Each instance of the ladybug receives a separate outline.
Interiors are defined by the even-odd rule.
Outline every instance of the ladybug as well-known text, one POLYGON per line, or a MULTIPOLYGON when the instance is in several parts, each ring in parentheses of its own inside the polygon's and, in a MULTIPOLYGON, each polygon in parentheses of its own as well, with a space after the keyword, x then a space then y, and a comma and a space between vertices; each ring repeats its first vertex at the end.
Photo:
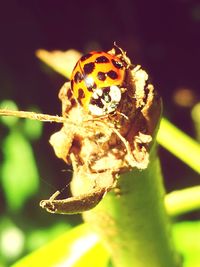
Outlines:
POLYGON ((70 96, 73 101, 75 100, 86 110, 91 114, 97 116, 102 116, 114 112, 117 108, 120 102, 122 95, 122 89, 126 71, 126 65, 125 61, 118 56, 108 52, 99 52, 93 51, 81 57, 74 67, 71 77, 71 94, 70 96))

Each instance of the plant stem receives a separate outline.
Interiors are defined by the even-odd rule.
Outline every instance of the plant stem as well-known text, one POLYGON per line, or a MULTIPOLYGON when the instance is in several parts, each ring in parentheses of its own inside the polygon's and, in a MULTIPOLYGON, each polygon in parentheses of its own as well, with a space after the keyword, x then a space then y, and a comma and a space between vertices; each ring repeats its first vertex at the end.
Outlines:
POLYGON ((51 122, 62 123, 66 122, 66 118, 65 118, 58 116, 51 115, 38 113, 34 112, 22 111, 11 110, 5 109, 0 109, 0 116, 9 116, 21 118, 26 118, 28 119, 42 121, 47 122, 51 122))
POLYGON ((150 157, 150 163, 147 169, 142 171, 138 170, 134 170, 125 174, 121 175, 118 182, 119 194, 115 192, 109 192, 100 204, 95 208, 90 211, 84 213, 84 219, 98 232, 108 248, 111 254, 111 258, 115 267, 131 267, 129 266, 144 267, 148 266, 155 267, 172 267, 177 266, 176 261, 176 255, 171 238, 170 224, 164 206, 164 190, 162 182, 162 176, 160 168, 159 160, 155 151, 152 151, 150 157))
POLYGON ((193 187, 192 187, 180 190, 174 191, 166 195, 165 200, 166 207, 167 211, 170 216, 176 216, 184 214, 184 213, 199 209, 200 207, 200 186, 195 186, 193 187))
POLYGON ((158 130, 157 140, 160 145, 161 145, 182 161, 189 166, 194 170, 199 173, 200 173, 200 147, 199 143, 183 132, 176 127, 166 119, 162 118, 159 131, 158 130))

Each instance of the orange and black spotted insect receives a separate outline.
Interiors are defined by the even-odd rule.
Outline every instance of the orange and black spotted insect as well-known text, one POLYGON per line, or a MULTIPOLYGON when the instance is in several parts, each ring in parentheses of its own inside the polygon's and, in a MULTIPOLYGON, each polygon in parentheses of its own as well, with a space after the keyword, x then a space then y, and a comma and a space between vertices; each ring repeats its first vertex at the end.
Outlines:
POLYGON ((81 57, 74 67, 71 78, 71 90, 68 94, 68 98, 74 101, 76 100, 81 106, 91 114, 97 116, 103 116, 113 112, 116 110, 120 102, 122 94, 121 90, 125 77, 126 70, 127 64, 116 55, 110 53, 93 51, 81 57))

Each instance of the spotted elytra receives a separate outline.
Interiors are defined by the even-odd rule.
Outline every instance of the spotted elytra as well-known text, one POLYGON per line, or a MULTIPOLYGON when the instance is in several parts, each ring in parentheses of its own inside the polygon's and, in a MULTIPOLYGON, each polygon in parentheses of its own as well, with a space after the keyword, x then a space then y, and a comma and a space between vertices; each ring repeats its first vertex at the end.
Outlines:
MULTIPOLYGON (((91 114, 95 116, 103 116, 111 113, 115 111, 119 105, 122 95, 122 91, 123 83, 125 78, 127 63, 118 56, 109 52, 98 52, 94 51, 82 56, 76 64, 73 70, 71 77, 71 91, 68 92, 68 97, 72 103, 72 105, 77 102, 86 110, 91 114)), ((118 49, 119 53, 122 50, 118 49)))

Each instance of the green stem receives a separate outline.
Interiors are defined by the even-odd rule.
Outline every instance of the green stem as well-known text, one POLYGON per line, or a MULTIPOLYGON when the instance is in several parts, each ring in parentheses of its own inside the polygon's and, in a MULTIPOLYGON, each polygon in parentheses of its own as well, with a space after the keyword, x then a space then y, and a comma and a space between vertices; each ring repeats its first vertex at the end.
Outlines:
POLYGON ((85 220, 90 223, 93 228, 98 232, 110 251, 112 260, 115 267, 128 267, 132 266, 143 267, 149 266, 156 267, 173 267, 177 266, 175 260, 176 256, 171 238, 170 224, 164 206, 164 190, 162 182, 162 175, 158 158, 155 153, 151 153, 150 163, 147 169, 142 171, 137 170, 121 175, 118 183, 119 193, 113 191, 107 194, 101 203, 95 208, 90 211, 84 213, 85 220))
POLYGON ((166 195, 165 200, 166 207, 167 211, 170 216, 177 216, 193 210, 196 210, 200 208, 200 186, 195 186, 193 187, 184 189, 172 192, 166 195))
POLYGON ((194 170, 199 173, 200 173, 200 147, 199 143, 194 140, 190 137, 184 133, 172 124, 166 119, 162 117, 160 128, 158 132, 157 139, 158 143, 161 145, 189 166, 194 170))

